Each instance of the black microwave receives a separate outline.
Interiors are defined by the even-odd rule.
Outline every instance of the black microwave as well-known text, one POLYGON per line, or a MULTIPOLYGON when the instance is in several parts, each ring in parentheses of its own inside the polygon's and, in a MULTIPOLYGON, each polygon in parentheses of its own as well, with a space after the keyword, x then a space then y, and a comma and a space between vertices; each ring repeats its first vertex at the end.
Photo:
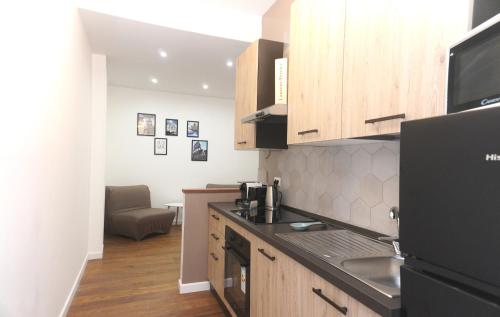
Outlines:
POLYGON ((448 81, 446 99, 447 113, 453 113, 480 108, 496 106, 500 105, 500 13, 475 28, 464 36, 464 38, 454 45, 450 47, 449 53, 448 74, 448 81))

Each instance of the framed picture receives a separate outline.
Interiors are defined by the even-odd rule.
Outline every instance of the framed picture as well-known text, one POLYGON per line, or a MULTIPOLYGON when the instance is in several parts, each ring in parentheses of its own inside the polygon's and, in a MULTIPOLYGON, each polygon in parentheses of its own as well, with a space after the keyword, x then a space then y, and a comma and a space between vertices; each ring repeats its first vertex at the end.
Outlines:
POLYGON ((191 156, 191 160, 194 161, 207 161, 208 155, 208 141, 206 140, 192 140, 191 156))
POLYGON ((138 113, 137 116, 137 135, 140 136, 155 136, 156 120, 156 115, 154 114, 138 113))
POLYGON ((170 136, 178 136, 178 120, 176 119, 166 119, 165 122, 165 135, 170 136))
POLYGON ((199 122, 197 121, 187 121, 187 137, 195 137, 195 138, 199 137, 199 122))
POLYGON ((155 138, 154 141, 154 155, 167 155, 167 139, 165 138, 155 138))

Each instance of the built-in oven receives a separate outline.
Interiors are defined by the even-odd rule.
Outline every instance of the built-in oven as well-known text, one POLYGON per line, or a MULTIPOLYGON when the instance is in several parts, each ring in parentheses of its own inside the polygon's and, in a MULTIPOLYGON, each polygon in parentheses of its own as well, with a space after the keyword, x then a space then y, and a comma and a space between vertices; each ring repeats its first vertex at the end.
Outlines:
POLYGON ((224 288, 224 297, 237 315, 237 316, 244 317, 250 316, 250 242, 228 226, 225 227, 225 265, 224 288))

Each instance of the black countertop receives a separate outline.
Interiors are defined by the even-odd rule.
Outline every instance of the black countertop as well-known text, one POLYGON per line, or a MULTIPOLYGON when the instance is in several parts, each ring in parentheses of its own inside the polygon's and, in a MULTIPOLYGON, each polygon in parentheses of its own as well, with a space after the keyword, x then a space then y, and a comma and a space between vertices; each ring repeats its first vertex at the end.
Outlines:
MULTIPOLYGON (((301 249, 276 236, 275 233, 281 233, 294 232, 288 224, 255 224, 244 219, 234 214, 231 210, 236 208, 235 203, 209 203, 209 206, 219 212, 227 218, 238 224, 280 251, 292 258, 337 287, 352 297, 365 305, 377 313, 385 317, 400 317, 400 298, 390 298, 344 272, 301 249)), ((328 227, 321 230, 326 230, 334 228, 345 228, 365 235, 374 237, 380 235, 373 232, 350 225, 316 215, 299 211, 291 208, 283 207, 291 210, 319 220, 328 223, 328 227)))

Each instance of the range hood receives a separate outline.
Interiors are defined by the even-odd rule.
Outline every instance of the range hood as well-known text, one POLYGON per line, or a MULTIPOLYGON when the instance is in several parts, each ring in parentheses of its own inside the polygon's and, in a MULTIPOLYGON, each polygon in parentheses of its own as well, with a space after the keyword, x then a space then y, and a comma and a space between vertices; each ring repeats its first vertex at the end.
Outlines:
POLYGON ((250 114, 241 118, 241 122, 244 123, 267 122, 281 122, 286 121, 287 117, 287 104, 276 104, 271 106, 270 106, 257 111, 250 114))

